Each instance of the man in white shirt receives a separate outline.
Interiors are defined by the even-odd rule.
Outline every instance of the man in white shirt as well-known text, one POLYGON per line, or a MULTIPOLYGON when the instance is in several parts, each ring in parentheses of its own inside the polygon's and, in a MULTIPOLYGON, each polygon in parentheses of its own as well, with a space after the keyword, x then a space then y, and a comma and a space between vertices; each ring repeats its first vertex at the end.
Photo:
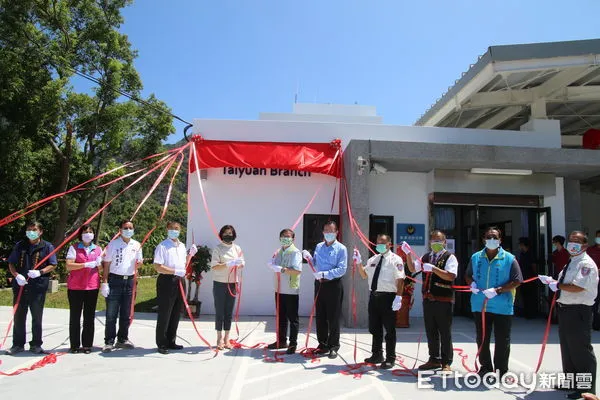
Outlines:
POLYGON ((156 332, 156 341, 159 353, 168 354, 170 350, 182 350, 183 346, 176 344, 177 331, 183 304, 183 299, 180 292, 180 282, 185 275, 188 262, 197 252, 196 245, 192 245, 188 253, 184 244, 179 240, 181 225, 177 222, 167 222, 167 238, 156 247, 154 257, 155 270, 159 273, 157 280, 157 298, 158 306, 156 332))
POLYGON ((137 267, 143 262, 143 258, 140 243, 132 238, 134 234, 134 224, 129 220, 123 220, 120 225, 120 235, 107 245, 103 259, 103 268, 101 293, 106 299, 105 344, 101 352, 111 352, 115 344, 115 339, 117 339, 116 347, 130 349, 134 348, 133 342, 129 341, 128 334, 131 318, 131 307, 133 295, 133 283, 137 267), (116 331, 117 316, 119 316, 119 331, 116 331))
POLYGON ((441 368, 443 373, 452 372, 450 367, 453 357, 453 347, 451 333, 454 293, 452 286, 458 270, 458 262, 455 256, 446 250, 446 236, 441 230, 434 230, 430 235, 430 245, 431 251, 423 256, 421 260, 413 260, 413 255, 409 252, 407 256, 407 264, 411 273, 415 276, 423 270, 422 279, 423 310, 424 316, 425 328, 428 340, 429 354, 429 361, 419 367, 420 370, 429 370, 441 368))
POLYGON ((380 234, 377 238, 376 250, 379 254, 370 258, 363 267, 360 254, 355 248, 353 256, 353 260, 357 263, 359 272, 363 279, 367 279, 371 291, 368 305, 369 323, 369 330, 372 335, 372 356, 364 360, 372 364, 381 363, 381 369, 389 369, 394 366, 396 357, 395 349, 396 345, 396 311, 401 308, 403 285, 405 277, 403 259, 391 251, 392 243, 390 236, 386 234, 380 234), (385 327, 386 357, 383 357, 382 343, 384 338, 383 333, 385 327))
POLYGON ((580 399, 583 392, 595 393, 595 387, 597 363, 591 342, 591 333, 593 317, 593 307, 598 289, 598 268, 592 259, 586 252, 588 245, 587 235, 580 231, 574 231, 569 236, 566 248, 571 257, 569 262, 559 275, 557 282, 550 277, 540 276, 542 282, 549 285, 551 290, 556 291, 558 311, 559 337, 563 369, 565 374, 585 374, 589 380, 582 382, 578 378, 576 382, 577 387, 563 387, 559 381, 558 389, 574 389, 575 391, 566 397, 573 399, 580 399))

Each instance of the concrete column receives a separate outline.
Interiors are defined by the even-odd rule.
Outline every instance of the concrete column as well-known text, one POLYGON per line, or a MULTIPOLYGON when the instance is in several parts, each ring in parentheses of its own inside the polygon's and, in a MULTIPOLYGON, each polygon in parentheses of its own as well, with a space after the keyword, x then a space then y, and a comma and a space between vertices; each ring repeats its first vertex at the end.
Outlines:
POLYGON ((580 181, 575 179, 568 179, 564 178, 564 194, 565 214, 565 218, 566 236, 573 230, 582 230, 582 209, 581 194, 580 181))
MULTIPOLYGON (((369 220, 369 189, 368 185, 369 167, 365 168, 363 172, 359 174, 357 159, 359 155, 368 160, 369 156, 368 141, 351 141, 344 152, 344 167, 349 197, 354 218, 364 234, 368 236, 369 220)), ((348 250, 348 270, 343 279, 344 287, 344 295, 342 309, 342 316, 345 327, 354 328, 352 314, 352 287, 353 283, 352 274, 353 263, 351 258, 354 245, 358 247, 364 261, 368 259, 368 250, 352 232, 345 199, 342 192, 342 204, 340 208, 340 216, 342 236, 342 241, 348 250)), ((367 309, 369 293, 367 282, 360 277, 359 272, 355 271, 354 276, 357 310, 356 328, 368 328, 368 314, 367 309)))

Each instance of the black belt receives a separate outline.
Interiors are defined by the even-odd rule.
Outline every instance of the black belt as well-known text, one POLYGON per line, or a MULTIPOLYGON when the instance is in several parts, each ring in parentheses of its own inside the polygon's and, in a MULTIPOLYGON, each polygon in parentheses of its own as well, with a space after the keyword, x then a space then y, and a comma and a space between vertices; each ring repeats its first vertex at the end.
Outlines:
POLYGON ((568 308, 585 307, 593 307, 593 305, 579 304, 563 304, 558 302, 556 303, 559 308, 568 308))
POLYGON ((117 279, 121 279, 126 280, 131 279, 135 276, 133 275, 122 275, 111 273, 109 273, 109 277, 111 277, 111 276, 117 279))
POLYGON ((375 296, 390 295, 396 295, 396 292, 386 292, 374 291, 376 292, 371 291, 371 295, 375 296))

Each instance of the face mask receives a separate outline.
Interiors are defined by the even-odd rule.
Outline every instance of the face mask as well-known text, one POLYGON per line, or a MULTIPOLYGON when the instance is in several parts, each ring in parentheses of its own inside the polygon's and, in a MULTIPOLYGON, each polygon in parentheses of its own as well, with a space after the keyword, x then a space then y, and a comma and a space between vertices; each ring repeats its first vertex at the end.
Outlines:
POLYGON ((178 230, 168 230, 168 237, 171 239, 177 239, 179 237, 180 233, 180 231, 178 230))
POLYGON ((290 246, 293 242, 293 238, 285 237, 281 237, 280 240, 281 245, 284 246, 290 246))
POLYGON ((486 248, 490 250, 495 250, 499 247, 500 243, 501 242, 497 239, 486 239, 485 244, 486 248))
POLYGON ((582 245, 578 243, 570 242, 568 242, 566 248, 569 253, 569 254, 573 256, 578 254, 582 252, 581 251, 582 245))
POLYGON ((324 233, 324 237, 327 242, 332 242, 336 239, 337 235, 337 233, 324 233))
POLYGON ((381 254, 385 253, 387 251, 387 247, 386 244, 377 244, 376 247, 376 251, 381 254))
POLYGON ((83 232, 82 237, 83 242, 88 243, 92 242, 92 241, 94 238, 94 233, 84 233, 83 232))
POLYGON ((557 245, 552 244, 554 245, 552 245, 552 250, 553 252, 557 250, 557 245))
POLYGON ((121 231, 121 235, 126 238, 131 238, 134 234, 134 229, 122 229, 121 231))
POLYGON ((430 245, 433 252, 438 253, 444 250, 444 246, 443 242, 431 242, 430 245))
POLYGON ((233 235, 223 235, 222 239, 224 243, 229 243, 233 242, 234 238, 233 239, 233 235))
POLYGON ((30 230, 26 231, 26 236, 28 239, 33 241, 38 239, 40 235, 39 232, 40 231, 28 231, 30 230))
POLYGON ((600 237, 596 237, 595 239, 595 243, 599 245, 600 245, 600 237))

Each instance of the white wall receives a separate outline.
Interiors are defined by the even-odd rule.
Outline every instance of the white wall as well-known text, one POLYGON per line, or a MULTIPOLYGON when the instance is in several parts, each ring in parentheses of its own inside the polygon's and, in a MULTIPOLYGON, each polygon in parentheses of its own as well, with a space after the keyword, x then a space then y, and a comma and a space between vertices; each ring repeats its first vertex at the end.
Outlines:
POLYGON ((598 212, 600 207, 600 195, 593 193, 585 192, 581 191, 582 215, 582 220, 583 224, 582 228, 588 235, 591 239, 595 236, 595 232, 600 229, 600 212, 598 212))
POLYGON ((485 130, 458 128, 448 128, 409 126, 398 126, 378 124, 365 124, 341 123, 285 121, 263 121, 209 120, 195 119, 193 132, 202 136, 206 139, 212 139, 250 141, 301 142, 327 142, 337 138, 341 138, 344 148, 351 139, 392 140, 415 142, 486 145, 542 148, 560 148, 560 134, 544 132, 485 130))
MULTIPOLYGON (((429 232, 428 219, 428 208, 427 173, 388 172, 381 175, 370 175, 369 180, 370 213, 378 215, 390 215, 394 217, 394 224, 405 223, 425 224, 425 232, 429 232)), ((422 316, 422 297, 419 284, 415 291, 416 295, 413 307, 411 311, 411 316, 422 316)), ((425 246, 411 246, 421 256, 427 250, 425 246)), ((395 226, 394 227, 394 237, 396 237, 395 226)))
MULTIPOLYGON (((274 315, 274 295, 273 272, 266 265, 279 245, 279 233, 282 229, 291 227, 307 205, 317 189, 321 188, 307 214, 330 214, 335 181, 333 177, 317 174, 307 177, 259 176, 238 176, 223 175, 223 169, 210 169, 206 181, 202 181, 209 209, 217 229, 226 224, 230 224, 235 227, 238 237, 236 243, 242 248, 247 263, 243 273, 243 295, 240 313, 246 315, 274 315)), ((211 228, 203 205, 196 174, 189 174, 190 208, 188 219, 188 246, 193 238, 197 244, 206 244, 211 248, 219 243, 211 228)), ((301 315, 309 315, 313 299, 313 285, 314 279, 308 268, 301 276, 300 311, 301 315)), ((200 293, 203 313, 214 313, 214 306, 212 294, 212 274, 208 273, 202 282, 200 293)), ((297 247, 302 250, 303 225, 301 221, 295 230, 297 247)), ((336 197, 334 214, 338 214, 339 202, 336 197)))

